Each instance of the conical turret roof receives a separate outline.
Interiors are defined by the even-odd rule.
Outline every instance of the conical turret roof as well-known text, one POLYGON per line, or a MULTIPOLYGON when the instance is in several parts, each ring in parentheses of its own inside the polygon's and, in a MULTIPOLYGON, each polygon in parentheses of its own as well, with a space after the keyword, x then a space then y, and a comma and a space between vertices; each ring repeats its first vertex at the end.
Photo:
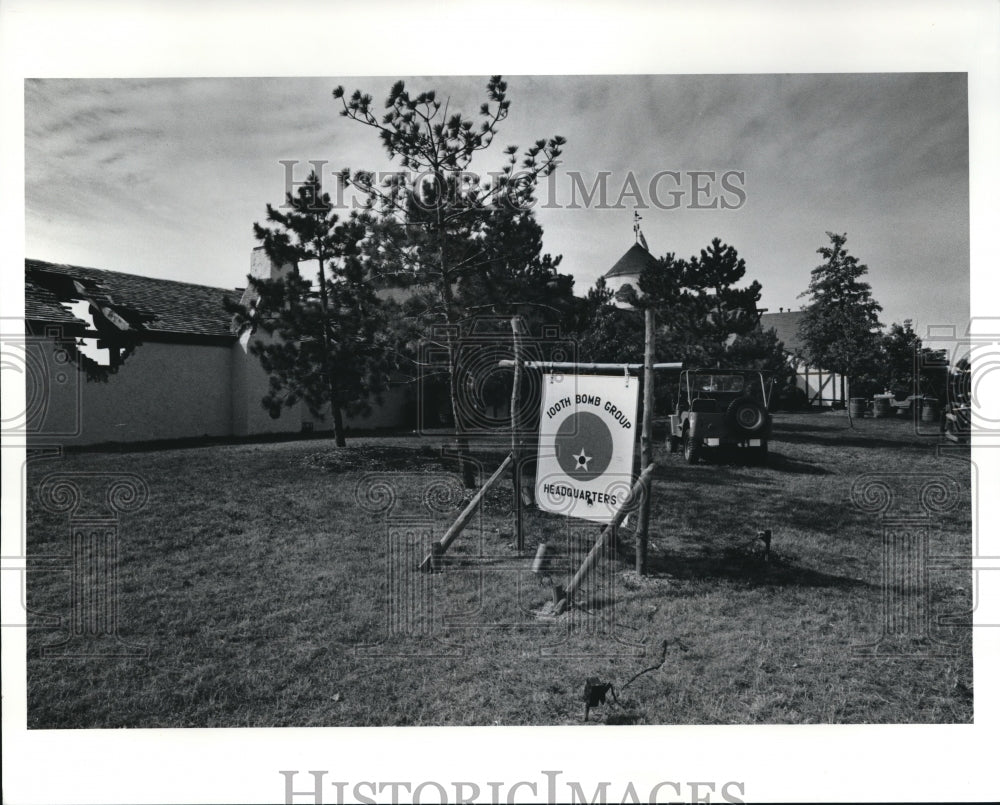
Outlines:
POLYGON ((639 277, 646 266, 656 268, 658 264, 657 260, 637 241, 614 265, 603 277, 607 279, 628 276, 639 277))

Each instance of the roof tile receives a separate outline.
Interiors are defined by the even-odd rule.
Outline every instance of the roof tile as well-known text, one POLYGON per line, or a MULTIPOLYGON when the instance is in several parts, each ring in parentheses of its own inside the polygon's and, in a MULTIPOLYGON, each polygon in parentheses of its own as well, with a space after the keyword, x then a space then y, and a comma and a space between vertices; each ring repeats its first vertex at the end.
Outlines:
POLYGON ((762 330, 774 329, 778 338, 784 345, 785 351, 794 354, 802 354, 806 352, 805 345, 798 333, 798 328, 805 312, 800 310, 763 314, 760 319, 760 326, 762 330))
POLYGON ((604 274, 604 278, 608 279, 624 275, 639 276, 644 267, 658 268, 659 263, 650 253, 637 242, 604 274))
POLYGON ((209 336, 233 336, 231 324, 232 318, 223 305, 224 297, 238 302, 240 294, 234 290, 97 269, 28 259, 25 263, 25 316, 27 320, 82 324, 61 305, 58 296, 43 283, 44 275, 62 275, 86 285, 96 301, 106 301, 148 318, 143 329, 155 333, 209 336))

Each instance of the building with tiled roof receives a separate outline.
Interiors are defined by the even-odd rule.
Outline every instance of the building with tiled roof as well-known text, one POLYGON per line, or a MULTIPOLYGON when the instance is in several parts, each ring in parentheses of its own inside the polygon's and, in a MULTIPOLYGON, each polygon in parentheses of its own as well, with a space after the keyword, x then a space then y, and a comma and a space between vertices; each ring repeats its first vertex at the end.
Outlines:
POLYGON ((806 311, 780 310, 776 313, 764 313, 760 319, 760 328, 765 331, 773 329, 796 370, 796 384, 802 391, 810 404, 819 405, 844 405, 851 395, 846 378, 813 365, 803 340, 799 334, 799 326, 806 311))
POLYGON ((645 269, 658 267, 658 262, 644 245, 645 241, 641 243, 637 240, 603 276, 606 286, 615 296, 615 304, 627 307, 628 303, 618 298, 619 293, 630 288, 637 293, 639 289, 639 278, 645 269))
POLYGON ((232 327, 232 317, 223 306, 223 298, 238 302, 243 289, 226 289, 105 270, 27 259, 25 263, 25 318, 31 321, 62 324, 85 331, 90 324, 68 312, 63 302, 72 299, 82 299, 110 306, 134 326, 142 329, 144 340, 231 343, 235 336, 232 327))
POLYGON ((655 269, 658 265, 657 260, 637 241, 604 275, 606 280, 614 278, 624 277, 639 278, 643 269, 650 267, 655 269))
MULTIPOLYGON (((251 435, 329 428, 329 422, 315 420, 303 404, 286 410, 275 420, 260 403, 269 388, 269 377, 248 349, 251 333, 237 331, 225 302, 239 302, 247 296, 244 289, 229 289, 30 259, 25 261, 25 345, 23 353, 27 408, 15 430, 22 429, 27 437, 72 445, 251 435)), ((401 424, 402 400, 390 397, 368 417, 348 421, 347 425, 367 428, 401 424)), ((252 252, 251 275, 272 278, 289 269, 273 266, 260 247, 252 252)), ((255 332, 255 340, 268 337, 255 332)))
POLYGON ((783 343, 785 351, 791 354, 806 357, 805 345, 798 332, 799 325, 804 315, 804 311, 782 311, 775 313, 768 312, 761 315, 760 322, 761 329, 765 331, 771 329, 775 330, 778 340, 783 343))

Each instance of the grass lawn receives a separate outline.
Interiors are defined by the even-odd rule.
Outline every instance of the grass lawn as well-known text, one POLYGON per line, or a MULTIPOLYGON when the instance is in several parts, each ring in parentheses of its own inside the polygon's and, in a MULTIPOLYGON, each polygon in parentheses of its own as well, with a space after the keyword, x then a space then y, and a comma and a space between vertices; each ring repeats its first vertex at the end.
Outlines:
MULTIPOLYGON (((552 592, 529 571, 536 546, 543 538, 555 548, 555 580, 562 584, 599 533, 599 526, 532 511, 525 513, 527 551, 519 557, 512 542, 510 482, 488 493, 483 510, 454 545, 441 574, 415 573, 428 532, 439 538, 464 501, 437 440, 413 436, 356 438, 343 450, 324 440, 119 452, 77 452, 60 459, 31 461, 28 470, 28 726, 32 728, 580 724, 584 681, 592 675, 614 684, 619 702, 592 710, 589 723, 685 724, 970 722, 973 718, 971 629, 939 624, 938 617, 966 613, 971 608, 971 572, 940 557, 968 557, 971 550, 970 474, 967 450, 939 457, 935 438, 918 437, 906 421, 860 420, 851 431, 844 413, 778 414, 767 468, 715 460, 690 467, 660 446, 651 524, 650 576, 635 577, 632 532, 622 528, 622 551, 599 565, 576 609, 556 618, 543 614, 552 592), (145 656, 48 657, 42 650, 66 640, 72 608, 70 574, 50 557, 69 553, 70 515, 43 508, 36 494, 43 479, 51 472, 74 473, 83 493, 76 517, 103 512, 102 473, 133 472, 149 485, 148 504, 119 518, 117 602, 118 638, 82 639, 87 652, 113 654, 115 645, 141 646, 145 656), (908 532, 929 527, 928 585, 905 594, 928 614, 930 628, 879 639, 883 632, 883 527, 908 532), (916 483, 949 475, 957 486, 958 506, 923 523, 893 526, 851 503, 852 484, 865 473, 881 473, 898 487, 890 514, 920 512, 916 483), (754 534, 765 527, 774 533, 770 561, 764 560, 754 534)), ((504 455, 497 449, 483 455, 488 473, 504 455)))

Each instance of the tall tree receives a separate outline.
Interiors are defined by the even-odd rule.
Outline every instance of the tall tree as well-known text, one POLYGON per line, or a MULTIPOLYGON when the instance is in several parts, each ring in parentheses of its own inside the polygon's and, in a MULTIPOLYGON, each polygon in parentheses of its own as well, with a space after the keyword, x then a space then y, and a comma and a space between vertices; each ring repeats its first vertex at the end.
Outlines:
MULTIPOLYGON (((618 295, 638 308, 650 304, 656 311, 656 360, 663 362, 682 362, 689 366, 702 367, 718 366, 739 367, 745 365, 784 371, 785 363, 779 344, 756 332, 758 321, 756 302, 760 299, 761 285, 755 281, 744 287, 737 286, 745 277, 746 265, 735 249, 715 238, 708 248, 688 260, 678 259, 674 253, 668 253, 644 270, 638 280, 638 290, 626 286, 618 295)), ((603 277, 578 305, 573 321, 581 355, 585 360, 641 362, 643 358, 643 321, 635 312, 615 307, 603 277)), ((672 399, 673 379, 667 375, 656 389, 657 406, 672 399)))
MULTIPOLYGON (((518 163, 517 146, 507 147, 505 165, 485 183, 470 171, 475 156, 489 148, 510 107, 506 82, 498 75, 488 81, 486 102, 481 104, 477 119, 455 112, 432 91, 411 95, 401 80, 391 87, 382 115, 376 113, 372 97, 357 90, 348 97, 339 85, 332 93, 342 104, 341 115, 376 131, 387 154, 399 166, 396 173, 379 181, 370 171, 342 172, 342 178, 365 196, 367 208, 378 213, 378 226, 373 229, 386 267, 386 279, 423 290, 414 296, 424 305, 424 320, 456 326, 465 315, 460 285, 471 276, 483 271, 499 253, 491 244, 491 220, 505 207, 522 212, 531 208, 538 179, 553 172, 565 140, 558 136, 534 142, 518 163)), ((460 402, 455 381, 459 351, 454 329, 448 326, 445 347, 448 357, 449 397, 455 424, 457 446, 466 487, 475 486, 474 471, 468 456, 468 438, 461 430, 460 402)))
POLYGON ((575 313, 569 321, 571 329, 570 334, 575 339, 580 360, 588 362, 641 362, 643 355, 643 341, 644 329, 641 315, 637 315, 635 311, 621 309, 613 304, 614 292, 609 289, 604 278, 600 277, 584 298, 578 300, 575 313))
POLYGON ((737 335, 727 347, 726 356, 730 365, 737 367, 774 372, 777 381, 783 384, 790 382, 794 377, 794 371, 784 347, 773 327, 766 330, 759 327, 745 334, 737 335))
POLYGON ((756 327, 758 321, 756 304, 761 294, 761 284, 755 280, 745 287, 736 287, 746 274, 746 265, 734 247, 722 243, 719 238, 714 238, 707 249, 702 249, 699 256, 692 257, 687 263, 684 273, 684 285, 693 293, 698 313, 703 326, 703 337, 714 350, 721 354, 732 337, 747 334, 756 327))
MULTIPOLYGON (((817 249, 825 261, 812 270, 809 286, 800 296, 809 296, 809 301, 799 327, 799 333, 808 350, 810 361, 819 367, 843 375, 848 383, 874 367, 879 353, 881 326, 878 315, 882 308, 873 297, 870 284, 863 279, 869 268, 846 250, 846 234, 826 232, 831 244, 817 249)), ((848 405, 849 422, 854 426, 848 405)))
POLYGON ((484 310, 497 315, 521 315, 528 323, 561 321, 572 307, 574 278, 557 270, 562 258, 542 252, 543 230, 530 209, 519 209, 510 203, 500 203, 485 212, 474 249, 478 252, 475 271, 462 272, 456 285, 456 304, 465 312, 484 310))
POLYGON ((881 347, 882 356, 880 378, 886 387, 897 394, 903 393, 914 394, 917 386, 915 370, 922 344, 921 340, 912 327, 912 320, 907 319, 901 324, 893 322, 883 337, 881 347))
POLYGON ((283 409, 304 400, 314 416, 322 417, 328 405, 337 446, 345 446, 343 415, 369 411, 369 398, 383 390, 389 367, 389 343, 381 309, 366 269, 363 251, 366 224, 356 213, 342 221, 334 212, 330 196, 322 191, 320 178, 313 172, 280 209, 267 204, 267 226, 254 223, 254 232, 270 259, 279 265, 291 264, 291 271, 278 279, 247 278, 256 296, 247 308, 231 307, 246 324, 278 338, 255 341, 250 348, 270 375, 270 389, 262 402, 276 418, 283 409), (315 282, 302 274, 303 264, 311 264, 317 272, 315 282))
POLYGON ((657 351, 661 360, 680 360, 690 365, 705 366, 724 365, 731 362, 729 351, 735 337, 747 335, 757 327, 758 319, 756 303, 760 300, 761 286, 756 280, 744 287, 737 287, 746 275, 746 265, 735 248, 714 237, 708 248, 687 260, 678 259, 671 252, 658 260, 658 266, 645 269, 638 283, 648 302, 657 308, 657 351))

